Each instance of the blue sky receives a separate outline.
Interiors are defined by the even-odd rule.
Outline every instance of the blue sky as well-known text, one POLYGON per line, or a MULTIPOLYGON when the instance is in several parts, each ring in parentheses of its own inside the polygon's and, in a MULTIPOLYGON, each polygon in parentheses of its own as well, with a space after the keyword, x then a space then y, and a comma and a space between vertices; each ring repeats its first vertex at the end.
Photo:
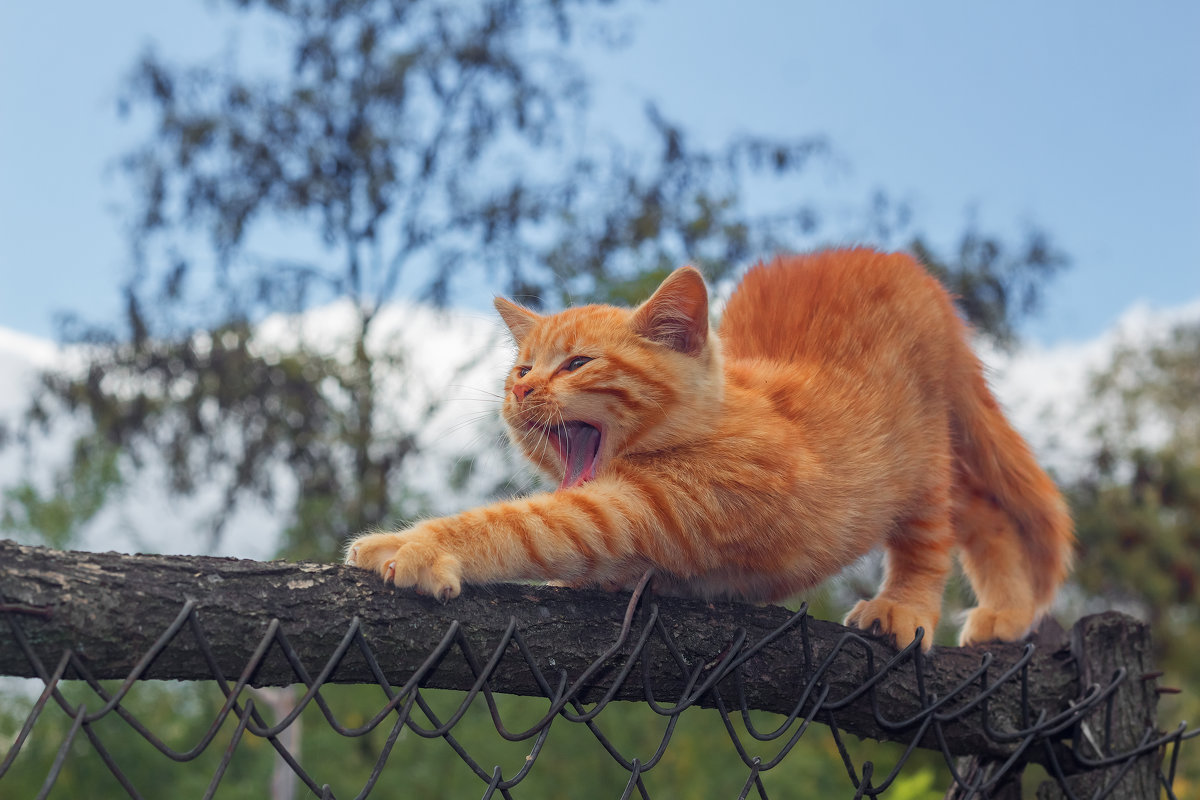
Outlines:
MULTIPOLYGON (((837 151, 837 163, 817 170, 805 185, 815 200, 834 210, 878 188, 912 203, 919 227, 947 243, 973 212, 984 228, 1014 233, 1030 222, 1048 229, 1075 264, 1051 286, 1044 314, 1023 327, 1030 338, 1047 344, 1095 336, 1135 301, 1166 308, 1200 296, 1200 135, 1200 3, 1016 2, 989 5, 946 2, 866 3, 665 0, 627 5, 634 43, 618 55, 585 48, 580 54, 595 81, 595 123, 619 130, 623 121, 639 119, 646 97, 708 144, 746 130, 785 136, 825 134, 837 151)), ((148 43, 179 61, 218 53, 239 17, 202 0, 111 0, 105 3, 45 1, 0 5, 0 325, 49 337, 55 311, 72 310, 97 319, 119 310, 118 285, 127 272, 115 157, 139 140, 138 124, 117 118, 116 99, 121 79, 148 43)))

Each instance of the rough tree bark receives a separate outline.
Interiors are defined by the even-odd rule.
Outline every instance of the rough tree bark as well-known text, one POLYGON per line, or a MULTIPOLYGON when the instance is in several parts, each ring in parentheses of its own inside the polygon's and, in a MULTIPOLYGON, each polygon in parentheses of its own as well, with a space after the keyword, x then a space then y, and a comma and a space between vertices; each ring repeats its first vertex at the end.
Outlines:
MULTIPOLYGON (((313 677, 321 671, 355 617, 389 681, 400 686, 418 669, 455 621, 483 664, 514 619, 534 660, 553 683, 562 669, 572 681, 617 639, 630 595, 520 585, 467 588, 461 597, 445 605, 386 585, 365 571, 333 565, 258 562, 218 558, 59 552, 0 541, 0 605, 14 625, 0 620, 0 675, 31 676, 36 674, 14 636, 18 625, 48 671, 70 647, 96 678, 125 678, 190 598, 194 602, 198 621, 226 678, 237 679, 271 623, 275 619, 313 677)), ((580 700, 593 702, 610 685, 643 628, 651 603, 659 603, 660 619, 689 666, 716 663, 745 632, 743 649, 760 640, 792 617, 785 608, 644 597, 627 644, 586 686, 580 700)), ((789 714, 810 677, 797 625, 744 662, 741 674, 749 707, 789 714)), ((840 651, 822 677, 831 700, 852 695, 869 676, 868 659, 878 668, 897 653, 890 644, 872 637, 846 644, 852 631, 833 623, 808 618, 812 665, 820 664, 831 652, 840 651)), ((840 730, 869 738, 911 740, 915 732, 881 728, 874 707, 892 721, 909 717, 922 707, 911 664, 893 670, 835 715, 840 730)), ((924 659, 925 692, 943 698, 965 682, 969 685, 953 709, 977 694, 979 681, 969 682, 987 650, 994 659, 986 674, 992 682, 1023 655, 1021 644, 998 644, 974 648, 937 648, 924 659)), ((1058 646, 1040 645, 1027 667, 1030 708, 1056 715, 1082 694, 1077 659, 1067 641, 1058 646)), ((213 677, 188 626, 150 666, 143 677, 193 680, 213 677)), ((982 707, 943 727, 950 752, 1004 759, 1015 745, 992 739, 981 726, 982 707)), ((663 645, 653 639, 641 656, 649 659, 656 701, 678 700, 686 679, 663 645)), ((523 695, 544 695, 515 647, 510 646, 489 680, 492 690, 523 695)), ((1020 729, 1021 682, 1009 679, 985 706, 992 730, 1020 729)), ((465 659, 453 649, 421 685, 439 688, 469 689, 475 679, 465 659)), ((298 678, 275 646, 253 676, 253 686, 296 684, 298 678)), ((331 682, 374 682, 365 660, 353 648, 330 678, 331 682)), ((1117 614, 1106 614, 1100 627, 1136 638, 1140 623, 1117 614)), ((617 700, 645 698, 638 668, 616 693, 617 700)), ((728 704, 736 700, 732 680, 719 685, 728 704)), ((938 747, 933 734, 927 733, 921 745, 938 747)))
MULTIPOLYGON (((1127 675, 1123 691, 1114 694, 1111 707, 1083 722, 1078 755, 1093 762, 1131 751, 1143 744, 1146 731, 1155 729, 1158 696, 1151 678, 1159 674, 1155 669, 1150 631, 1146 626, 1133 627, 1121 625, 1119 619, 1094 616, 1080 621, 1071 632, 1070 647, 1080 665, 1081 679, 1088 683, 1106 683, 1120 670, 1127 675)), ((1128 765, 1125 761, 1103 769, 1086 770, 1068 777, 1069 788, 1076 797, 1158 798, 1161 751, 1147 752, 1128 765)), ((1067 795, 1056 782, 1047 782, 1038 789, 1038 800, 1061 800, 1067 795)), ((1078 766, 1071 751, 1064 751, 1067 771, 1074 771, 1078 766)))

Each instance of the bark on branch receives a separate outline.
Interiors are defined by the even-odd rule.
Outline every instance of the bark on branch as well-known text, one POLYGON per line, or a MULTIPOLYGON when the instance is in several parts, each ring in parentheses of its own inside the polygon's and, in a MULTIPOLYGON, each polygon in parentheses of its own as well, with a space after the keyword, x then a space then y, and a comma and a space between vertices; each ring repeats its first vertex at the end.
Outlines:
MULTIPOLYGON (((360 570, 333 565, 251 561, 217 558, 61 552, 0 541, 0 603, 13 625, 0 620, 0 674, 32 677, 37 674, 16 640, 15 625, 22 630, 46 669, 52 671, 66 649, 72 649, 95 677, 124 679, 190 599, 218 666, 229 680, 236 680, 275 619, 313 678, 321 671, 356 617, 389 682, 402 686, 434 650, 455 621, 483 664, 514 620, 534 661, 554 684, 563 670, 570 684, 618 638, 629 595, 518 585, 470 588, 447 605, 383 585, 376 577, 360 570)), ((740 671, 748 707, 786 714, 793 711, 815 667, 834 655, 820 677, 831 701, 852 696, 896 651, 890 644, 829 622, 805 618, 745 661, 740 671), (801 628, 807 632, 810 652, 806 658, 801 628)), ((627 661, 655 602, 662 624, 689 666, 712 665, 759 642, 793 617, 785 608, 644 597, 625 647, 585 684, 584 702, 597 700, 627 661)), ((906 719, 923 708, 910 656, 833 715, 839 729, 867 738, 912 740, 916 729, 894 730, 880 724, 878 710, 886 720, 906 719)), ((993 654, 986 678, 991 684, 1024 655, 1022 644, 1000 644, 982 648, 936 648, 923 662, 925 697, 959 697, 940 710, 959 708, 979 693, 978 671, 986 650, 993 654)), ((951 753, 1006 757, 1016 743, 995 740, 983 726, 984 713, 992 731, 1021 730, 1021 684, 1015 678, 1002 684, 989 701, 942 728, 951 753)), ((1080 695, 1079 670, 1066 642, 1038 646, 1028 664, 1027 692, 1032 713, 1060 714, 1080 695)), ((214 677, 188 625, 143 673, 146 678, 194 680, 214 677)), ((647 661, 658 703, 678 702, 687 679, 664 644, 653 636, 639 657, 647 661)), ((489 680, 492 691, 545 696, 516 647, 510 645, 489 680)), ((467 689, 476 681, 469 665, 456 648, 421 683, 427 687, 467 689)), ((275 645, 251 681, 257 686, 295 684, 298 677, 275 645)), ((333 682, 375 682, 366 660, 353 649, 329 679, 333 682)), ((616 699, 644 700, 640 663, 616 692, 616 699)), ((736 683, 730 678, 718 685, 727 705, 737 704, 736 683)), ((1137 627, 1136 621, 1113 614, 1117 627, 1137 627)), ((932 728, 921 745, 938 747, 932 728)), ((711 693, 699 704, 713 705, 711 693)))

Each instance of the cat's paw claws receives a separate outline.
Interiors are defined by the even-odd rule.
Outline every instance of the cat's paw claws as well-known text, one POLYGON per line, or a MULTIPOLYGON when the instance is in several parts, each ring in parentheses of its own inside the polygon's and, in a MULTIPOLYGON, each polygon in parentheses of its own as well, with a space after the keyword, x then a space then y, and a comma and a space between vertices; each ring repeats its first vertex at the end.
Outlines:
POLYGON ((937 616, 922 612, 912 607, 884 598, 876 598, 869 600, 859 601, 846 616, 843 624, 876 633, 893 636, 899 648, 907 647, 915 640, 918 628, 924 629, 920 647, 924 651, 928 651, 933 645, 933 633, 937 624, 937 616))
POLYGON ((420 594, 431 596, 443 603, 460 595, 462 577, 459 559, 441 547, 432 533, 418 528, 401 533, 373 534, 360 537, 347 550, 346 564, 359 567, 377 573, 385 582, 400 587, 412 587, 420 594))

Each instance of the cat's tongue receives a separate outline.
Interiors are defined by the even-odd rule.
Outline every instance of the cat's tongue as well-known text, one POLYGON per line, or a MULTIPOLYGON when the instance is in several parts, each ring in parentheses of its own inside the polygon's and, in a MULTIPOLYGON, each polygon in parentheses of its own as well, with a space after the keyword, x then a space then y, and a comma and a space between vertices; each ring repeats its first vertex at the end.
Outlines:
POLYGON ((585 423, 571 422, 563 426, 563 432, 561 440, 565 465, 565 472, 560 488, 570 488, 579 486, 594 477, 601 436, 599 429, 585 423))

